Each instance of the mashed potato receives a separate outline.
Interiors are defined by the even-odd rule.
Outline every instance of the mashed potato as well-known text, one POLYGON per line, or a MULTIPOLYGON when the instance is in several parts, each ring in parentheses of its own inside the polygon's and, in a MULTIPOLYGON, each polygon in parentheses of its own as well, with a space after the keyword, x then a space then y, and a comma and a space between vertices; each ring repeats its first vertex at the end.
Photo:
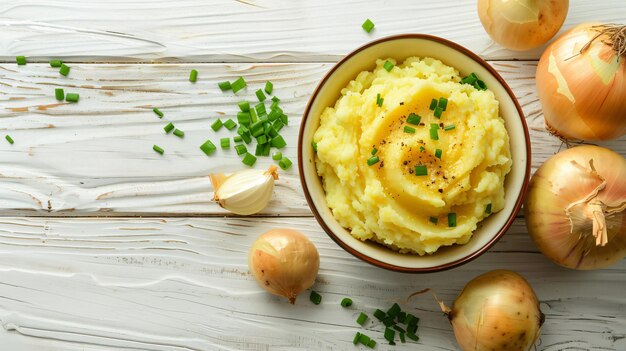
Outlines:
POLYGON ((335 218, 358 239, 375 241, 402 252, 413 252, 421 255, 433 253, 442 246, 467 243, 478 223, 492 213, 501 210, 504 205, 504 180, 511 167, 509 139, 503 120, 499 115, 499 105, 492 92, 476 90, 473 86, 460 83, 461 78, 456 70, 435 59, 411 57, 388 73, 383 66, 385 60, 378 60, 376 70, 362 72, 344 88, 335 106, 326 108, 314 137, 317 147, 316 168, 323 181, 327 202, 335 218), (447 99, 447 107, 437 119, 430 107, 432 100, 447 99), (415 124, 418 115, 421 122, 415 124))

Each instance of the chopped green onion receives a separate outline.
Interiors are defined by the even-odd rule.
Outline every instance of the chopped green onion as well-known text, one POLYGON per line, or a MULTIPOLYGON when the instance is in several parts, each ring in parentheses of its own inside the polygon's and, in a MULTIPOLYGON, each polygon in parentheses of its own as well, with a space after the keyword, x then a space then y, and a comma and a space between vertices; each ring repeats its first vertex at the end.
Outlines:
POLYGON ((378 149, 374 147, 371 152, 371 155, 376 155, 376 154, 378 151, 378 149))
POLYGON ((363 325, 368 318, 367 314, 361 312, 358 317, 356 321, 358 325, 363 325))
POLYGON ((386 317, 386 313, 383 311, 379 309, 376 309, 374 313, 374 317, 381 321, 386 317))
POLYGON ((446 131, 449 131, 455 129, 455 125, 453 124, 449 125, 448 125, 443 128, 445 132, 446 131))
POLYGON ((359 342, 364 345, 367 345, 371 340, 371 338, 364 334, 361 334, 359 338, 359 342))
POLYGON ((200 147, 201 150, 208 156, 215 152, 217 149, 217 147, 213 144, 211 140, 207 139, 200 147))
POLYGON ((430 138, 433 140, 439 140, 438 133, 438 129, 436 128, 431 127, 430 130, 430 138))
POLYGON ((370 166, 371 166, 379 162, 379 158, 378 156, 374 156, 370 158, 367 161, 367 165, 370 166))
POLYGON ((60 66, 59 72, 61 75, 66 76, 68 75, 70 71, 70 67, 62 63, 61 68, 60 66))
POLYGON ((282 157, 283 157, 281 152, 275 152, 272 157, 273 160, 278 161, 282 159, 282 157))
POLYGON ((456 213, 452 212, 450 213, 448 213, 448 226, 451 227, 456 227, 456 213))
POLYGON ((388 60, 384 63, 384 65, 383 66, 386 71, 389 72, 393 69, 394 65, 393 63, 388 60))
POLYGON ((169 123, 163 128, 166 133, 166 134, 173 130, 175 128, 173 124, 173 123, 169 122, 171 123, 169 123))
POLYGON ((218 119, 214 121, 211 125, 211 128, 215 131, 217 132, 223 125, 223 122, 218 117, 218 119))
POLYGON ((370 19, 366 19, 364 23, 362 24, 362 28, 368 33, 370 33, 372 31, 375 26, 375 25, 370 19))
POLYGON ((378 92, 376 99, 376 104, 380 107, 382 107, 384 99, 382 98, 381 97, 379 93, 378 92))
POLYGON ((10 135, 5 135, 5 138, 10 144, 14 144, 14 141, 10 135))
POLYGON ((406 320, 407 330, 408 333, 415 333, 415 332, 417 329, 417 325, 419 321, 419 318, 409 313, 408 312, 406 320))
POLYGON ((229 149, 230 147, 230 138, 221 138, 220 140, 220 144, 222 149, 229 149))
POLYGON ((158 153, 162 155, 164 154, 164 149, 163 149, 157 145, 153 145, 153 150, 158 153))
POLYGON ((478 80, 474 83, 474 87, 478 90, 487 90, 487 86, 482 80, 478 80))
POLYGON ((263 122, 259 121, 250 126, 250 131, 253 137, 257 137, 264 133, 264 129, 263 122))
POLYGON ((349 298, 345 297, 347 298, 343 298, 340 304, 341 304, 342 307, 348 307, 352 305, 353 301, 349 298))
POLYGON ((269 81, 267 81, 264 89, 267 94, 272 94, 273 90, 273 83, 269 81))
POLYGON ((234 142, 239 143, 237 142, 242 142, 243 140, 241 136, 240 135, 236 135, 238 136, 233 137, 234 142))
POLYGON ((314 140, 313 142, 312 140, 311 145, 313 149, 314 153, 317 153, 318 149, 318 145, 317 144, 314 140))
POLYGON ((258 143, 256 147, 254 155, 257 156, 263 156, 264 145, 259 143, 258 143))
POLYGON ((258 99, 258 100, 262 102, 262 101, 266 100, 266 96, 265 95, 261 89, 258 89, 255 94, 256 94, 256 95, 258 99))
POLYGON ((274 96, 271 100, 276 103, 279 103, 280 101, 280 99, 278 97, 274 96))
POLYGON ((269 112, 268 118, 270 121, 274 121, 280 118, 280 117, 283 113, 282 109, 278 108, 280 107, 276 107, 272 109, 271 108, 270 114, 269 112))
POLYGON ((250 125, 251 121, 251 117, 250 113, 244 112, 238 112, 237 115, 237 120, 240 125, 250 125))
POLYGON ((173 135, 177 136, 178 137, 183 138, 185 133, 182 130, 176 129, 173 131, 173 135))
POLYGON ((490 203, 486 206, 486 210, 485 210, 487 214, 491 214, 492 212, 492 203, 490 203))
POLYGON ((442 153, 442 149, 436 149, 435 153, 435 157, 439 158, 440 159, 441 159, 442 153))
POLYGON ((416 166, 415 167, 415 175, 418 176, 425 176, 428 174, 427 167, 428 166, 422 165, 418 165, 416 166))
POLYGON ((218 82, 218 87, 223 91, 227 91, 232 89, 231 83, 228 81, 218 82))
POLYGON ((267 114, 266 111, 265 103, 261 102, 255 106, 255 108, 256 112, 259 117, 267 114))
POLYGON ((257 137, 256 137, 258 145, 259 144, 266 144, 268 141, 267 136, 263 134, 257 137))
POLYGON ((198 71, 194 69, 193 68, 190 72, 189 81, 191 82, 195 82, 197 81, 198 71))
POLYGON ((250 103, 247 101, 240 101, 238 104, 239 107, 242 112, 249 112, 250 110, 250 103))
POLYGON ((426 150, 424 146, 420 146, 420 152, 424 152, 426 150))
POLYGON ((51 60, 49 61, 50 67, 57 68, 61 67, 61 66, 63 62, 60 60, 51 60))
POLYGON ((246 144, 250 144, 252 140, 252 138, 250 133, 249 131, 242 134, 241 135, 241 136, 243 140, 246 144))
POLYGON ((401 332, 399 333, 400 341, 403 343, 407 342, 406 341, 405 337, 405 333, 401 332))
POLYGON ((402 311, 398 313, 397 318, 398 322, 400 323, 404 323, 404 322, 406 318, 406 312, 402 312, 402 311))
POLYGON ((391 308, 387 311, 387 315, 392 318, 392 319, 396 317, 399 312, 401 312, 401 307, 396 303, 394 303, 391 308))
POLYGON ((251 108, 249 112, 251 117, 251 121, 253 122, 257 122, 258 121, 258 117, 255 109, 253 108, 251 108))
POLYGON ((247 149, 245 145, 241 144, 235 146, 235 149, 237 153, 237 155, 241 155, 247 153, 247 149))
POLYGON ((440 97, 438 103, 438 107, 439 107, 443 110, 441 111, 446 111, 448 100, 446 98, 442 97, 440 97))
POLYGON ((411 339, 415 341, 419 341, 419 337, 416 335, 412 333, 407 333, 406 336, 411 339))
POLYGON ((416 130, 415 129, 415 128, 408 126, 404 126, 404 133, 407 133, 414 134, 416 130))
POLYGON ((56 88, 55 91, 55 96, 56 100, 61 101, 63 101, 65 97, 64 89, 60 88, 56 88))
POLYGON ((375 348, 377 343, 374 339, 369 339, 371 340, 367 343, 367 347, 371 349, 375 348))
POLYGON ((27 61, 26 57, 24 56, 16 56, 16 61, 17 65, 26 65, 27 61))
POLYGON ((279 107, 279 103, 275 101, 273 101, 270 106, 271 111, 272 110, 275 109, 279 107))
POLYGON ((434 111, 434 116, 437 118, 441 118, 442 114, 443 111, 441 107, 436 107, 434 111))
POLYGON ((471 73, 469 76, 465 77, 461 80, 461 83, 466 84, 473 85, 478 79, 475 73, 471 73))
POLYGON ((280 149, 286 146, 287 145, 285 141, 282 136, 279 135, 278 137, 272 138, 271 143, 272 146, 278 149, 280 149))
POLYGON ((353 344, 356 345, 359 343, 360 338, 361 334, 360 332, 356 332, 356 333, 353 339, 353 344))
POLYGON ((249 153, 246 153, 242 160, 242 163, 250 167, 254 165, 257 159, 255 156, 249 153))
POLYGON ((239 77, 238 79, 231 83, 231 87, 233 92, 236 93, 246 87, 247 85, 243 77, 239 77))
POLYGON ((392 342, 394 341, 395 335, 395 330, 389 328, 385 328, 384 334, 384 338, 391 343, 392 342))
POLYGON ((314 303, 315 305, 319 305, 321 303, 322 297, 320 294, 312 290, 310 294, 310 301, 314 303))
POLYGON ((438 222, 438 218, 436 217, 429 217, 429 221, 434 224, 437 224, 438 222))
POLYGON ((237 125, 232 119, 228 119, 227 121, 223 123, 224 127, 225 127, 229 130, 231 130, 238 126, 237 125))
POLYGON ((280 120, 277 120, 273 122, 272 127, 276 130, 274 131, 278 132, 284 127, 284 123, 280 120))
POLYGON ((164 116, 163 112, 161 112, 158 108, 154 107, 156 108, 153 108, 153 112, 160 118, 162 118, 164 116))
POLYGON ((79 100, 79 94, 77 93, 70 93, 66 94, 66 101, 69 102, 78 102, 79 100))
POLYGON ((286 170, 290 168, 292 164, 292 161, 289 159, 285 157, 283 157, 279 162, 279 166, 281 169, 286 170))
POLYGON ((288 125, 288 116, 284 114, 281 115, 281 120, 284 125, 288 125))
POLYGON ((431 101, 429 108, 431 110, 435 110, 435 108, 436 108, 438 104, 438 100, 434 98, 431 101))
POLYGON ((398 332, 401 333, 406 333, 406 331, 401 327, 397 325, 394 325, 393 328, 394 329, 398 332))
POLYGON ((407 123, 415 125, 419 125, 419 124, 421 121, 421 116, 414 114, 416 113, 411 113, 408 117, 407 119, 407 123))
POLYGON ((388 327, 395 325, 395 323, 394 318, 388 316, 384 319, 382 321, 385 326, 388 327))

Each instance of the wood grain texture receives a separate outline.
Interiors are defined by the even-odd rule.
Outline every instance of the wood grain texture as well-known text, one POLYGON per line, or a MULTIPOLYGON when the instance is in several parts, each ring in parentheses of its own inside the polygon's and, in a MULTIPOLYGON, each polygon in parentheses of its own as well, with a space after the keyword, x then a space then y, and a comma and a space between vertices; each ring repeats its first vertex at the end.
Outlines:
MULTIPOLYGON (((366 264, 347 254, 326 236, 312 218, 252 219, 220 218, 75 219, 1 218, 0 226, 0 340, 19 346, 10 350, 138 350, 168 351, 230 349, 235 350, 323 350, 353 349, 351 340, 358 327, 354 321, 360 310, 371 314, 375 308, 385 308, 396 302, 420 317, 420 350, 456 350, 450 326, 430 295, 421 295, 407 302, 410 293, 430 286, 445 302, 452 302, 466 282, 473 277, 496 267, 517 270, 530 281, 542 302, 541 307, 547 317, 538 349, 550 351, 575 350, 626 350, 626 301, 623 294, 626 260, 610 268, 592 272, 571 271, 554 265, 536 251, 521 220, 517 220, 511 229, 493 249, 473 262, 452 271, 425 275, 409 275, 389 272, 366 264), (301 295, 294 306, 263 291, 247 271, 247 253, 251 244, 260 233, 275 227, 299 228, 314 241, 320 252, 321 270, 314 288, 323 295, 323 303, 317 307, 308 302, 308 292, 301 295), (349 295, 355 302, 353 308, 343 309, 338 301, 349 295)), ((380 324, 369 321, 364 328, 380 342, 378 350, 415 349, 410 345, 388 347, 383 343, 380 324)))
MULTIPOLYGON (((208 1, 192 0, 168 1, 164 0, 96 1, 68 0, 5 0, 0 3, 0 62, 13 62, 16 55, 25 55, 39 61, 57 58, 75 62, 130 61, 256 62, 335 61, 353 49, 373 39, 400 33, 426 33, 448 38, 490 59, 538 59, 542 49, 525 52, 516 52, 504 49, 491 41, 478 20, 475 0, 403 1, 397 0, 383 2, 364 0, 333 1, 247 0, 220 0, 208 1), (376 24, 375 30, 368 35, 360 27, 366 18, 371 18, 376 24)), ((564 28, 588 21, 618 23, 626 21, 626 3, 622 0, 603 0, 600 7, 597 1, 581 0, 570 0, 570 9, 564 28)))
MULTIPOLYGON (((331 64, 320 63, 294 64, 124 64, 73 64, 69 77, 63 77, 43 63, 17 67, 13 64, 0 65, 0 133, 10 133, 16 141, 14 145, 0 141, 0 214, 83 216, 88 215, 225 215, 224 211, 211 201, 212 189, 207 174, 214 172, 229 172, 244 167, 235 152, 219 150, 213 157, 207 157, 198 148, 208 137, 217 143, 218 138, 234 134, 222 129, 217 135, 209 127, 214 119, 234 117, 238 108, 235 103, 245 98, 255 101, 254 92, 268 80, 274 82, 276 95, 280 97, 285 111, 290 117, 290 125, 281 131, 289 144, 282 152, 295 162, 300 118, 311 92, 331 64), (234 79, 242 74, 248 80, 249 88, 236 96, 231 93, 221 93, 215 82, 234 79), (79 92, 82 99, 76 104, 57 103, 53 95, 56 87, 63 87, 66 92, 79 92), (162 128, 169 120, 186 133, 184 140, 163 133, 162 128), (199 81, 193 85, 187 78, 191 68, 200 70, 199 81), (160 156, 151 150, 153 144, 158 144, 166 150, 165 156, 160 156), (167 115, 160 120, 151 110, 156 105, 167 115)), ((531 61, 511 62, 491 62, 508 82, 520 101, 531 129, 533 156, 533 170, 563 147, 561 141, 546 132, 535 88, 534 75, 536 63, 531 61)), ((275 198, 262 215, 309 216, 310 212, 303 197, 295 166, 289 172, 282 172, 275 198)), ((602 144, 626 156, 626 138, 602 144)), ((265 167, 273 161, 261 157, 256 167, 265 167)))

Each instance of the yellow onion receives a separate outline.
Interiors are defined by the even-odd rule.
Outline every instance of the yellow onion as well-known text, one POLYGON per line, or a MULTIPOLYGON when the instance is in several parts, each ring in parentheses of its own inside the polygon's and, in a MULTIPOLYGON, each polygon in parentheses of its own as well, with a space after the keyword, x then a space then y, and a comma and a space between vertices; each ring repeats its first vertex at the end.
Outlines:
POLYGON ((297 231, 289 229, 275 229, 262 234, 253 244, 249 253, 249 268, 260 286, 275 295, 286 297, 291 304, 295 303, 296 297, 300 292, 309 288, 314 284, 319 268, 319 254, 314 244, 304 235, 297 231))
POLYGON ((586 145, 576 147, 560 152, 545 162, 537 171, 532 178, 525 205, 525 215, 528 231, 542 253, 559 265, 576 269, 586 270, 604 267, 620 260, 626 256, 626 159, 613 151, 597 146, 586 145))
POLYGON ((569 0, 478 0, 478 12, 482 25, 493 40, 505 47, 515 50, 528 50, 545 44, 559 31, 567 15, 569 0))
POLYGON ((454 302, 452 309, 440 302, 441 309, 449 318, 453 328, 457 342, 463 351, 491 351, 495 350, 518 351, 528 351, 540 335, 540 329, 545 319, 544 315, 540 310, 538 298, 532 288, 524 278, 515 272, 507 270, 494 270, 481 275, 475 278, 468 283, 454 302))
POLYGON ((590 140, 606 140, 616 138, 626 134, 626 26, 604 25, 584 23, 568 31, 552 43, 544 52, 538 64, 536 79, 538 93, 542 106, 547 128, 556 135, 566 138, 590 140))

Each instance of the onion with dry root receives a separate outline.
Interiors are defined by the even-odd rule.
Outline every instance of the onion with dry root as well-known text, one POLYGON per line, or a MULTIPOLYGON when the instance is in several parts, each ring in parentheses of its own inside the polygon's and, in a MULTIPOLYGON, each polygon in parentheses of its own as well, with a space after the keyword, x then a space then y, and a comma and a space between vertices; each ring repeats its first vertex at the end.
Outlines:
POLYGON ((566 32, 549 46, 543 54, 538 64, 536 79, 538 93, 542 106, 547 128, 554 134, 563 138, 590 140, 606 140, 616 138, 626 134, 626 26, 588 23, 584 23, 566 32))
POLYGON ((286 297, 290 303, 294 305, 297 295, 301 292, 309 288, 314 284, 319 268, 319 254, 314 244, 304 235, 297 231, 289 229, 275 229, 262 234, 254 243, 249 252, 249 268, 260 286, 275 295, 286 297))
POLYGON ((478 12, 482 25, 493 40, 505 47, 515 50, 528 50, 545 44, 559 31, 566 17, 569 4, 569 0, 478 0, 478 12))
POLYGON ((525 205, 525 217, 529 233, 543 254, 559 265, 571 268, 585 270, 605 267, 620 260, 626 256, 626 159, 613 151, 597 146, 586 145, 572 148, 558 153, 543 164, 533 176, 525 205))
POLYGON ((524 278, 515 272, 507 270, 494 270, 481 275, 475 278, 468 283, 454 302, 452 308, 446 306, 443 302, 439 302, 441 309, 448 317, 452 325, 457 342, 463 351, 491 351, 496 350, 519 351, 528 351, 540 335, 540 329, 545 319, 544 315, 540 310, 538 298, 532 288, 524 278))

